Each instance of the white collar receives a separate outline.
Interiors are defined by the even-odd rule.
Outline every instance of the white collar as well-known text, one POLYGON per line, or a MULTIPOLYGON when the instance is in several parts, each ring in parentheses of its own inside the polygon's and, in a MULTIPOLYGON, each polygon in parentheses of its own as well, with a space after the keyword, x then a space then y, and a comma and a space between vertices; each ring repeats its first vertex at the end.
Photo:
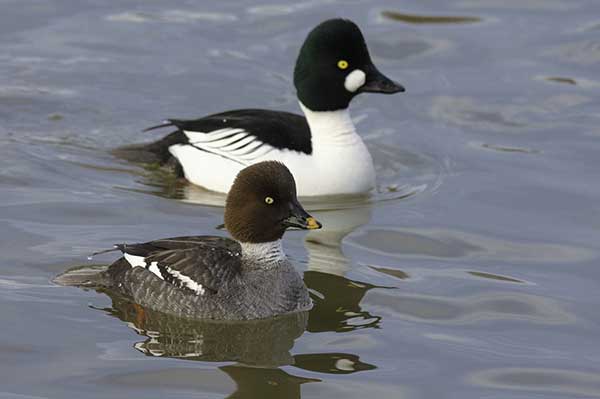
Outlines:
POLYGON ((284 260, 286 256, 283 250, 281 238, 275 241, 259 243, 240 242, 242 253, 242 258, 259 265, 272 265, 280 262, 284 260))
POLYGON ((313 111, 300 102, 299 103, 301 108, 307 120, 311 133, 311 138, 314 143, 319 143, 339 145, 350 145, 355 144, 356 140, 361 140, 356 131, 355 126, 350 116, 348 108, 332 111, 313 111))

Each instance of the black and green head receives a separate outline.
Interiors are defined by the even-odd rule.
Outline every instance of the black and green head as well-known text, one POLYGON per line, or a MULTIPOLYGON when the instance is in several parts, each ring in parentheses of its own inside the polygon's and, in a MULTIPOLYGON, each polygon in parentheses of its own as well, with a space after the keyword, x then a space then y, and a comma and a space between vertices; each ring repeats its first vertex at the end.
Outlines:
POLYGON ((343 19, 332 19, 323 22, 313 29, 308 35, 300 51, 296 64, 294 74, 294 81, 299 100, 312 111, 331 111, 347 108, 353 97, 362 92, 372 92, 390 94, 401 92, 405 90, 401 85, 391 80, 377 70, 371 59, 363 36, 357 25, 351 21, 343 19))

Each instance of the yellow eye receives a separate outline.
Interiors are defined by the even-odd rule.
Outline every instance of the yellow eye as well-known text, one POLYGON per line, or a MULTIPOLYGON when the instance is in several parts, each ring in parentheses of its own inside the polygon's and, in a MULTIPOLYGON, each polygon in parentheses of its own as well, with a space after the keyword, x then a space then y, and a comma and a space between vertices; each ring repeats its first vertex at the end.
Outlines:
POLYGON ((271 197, 265 197, 265 203, 269 205, 274 203, 274 199, 271 197))
POLYGON ((338 68, 342 70, 343 70, 347 69, 349 65, 347 61, 345 60, 339 60, 337 64, 338 68))

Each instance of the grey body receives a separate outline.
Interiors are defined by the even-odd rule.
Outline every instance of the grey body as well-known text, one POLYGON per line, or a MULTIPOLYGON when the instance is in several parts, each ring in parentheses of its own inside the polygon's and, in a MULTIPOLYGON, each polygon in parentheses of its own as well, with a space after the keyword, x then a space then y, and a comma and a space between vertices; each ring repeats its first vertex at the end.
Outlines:
MULTIPOLYGON (((207 256, 213 261, 220 257, 229 261, 239 262, 239 272, 227 274, 225 278, 220 279, 217 290, 207 288, 203 294, 197 294, 189 290, 184 289, 163 280, 144 267, 133 267, 123 258, 113 263, 105 273, 103 280, 109 283, 110 288, 132 299, 136 303, 159 311, 184 317, 194 318, 228 320, 241 320, 263 318, 292 312, 309 310, 312 306, 308 291, 301 277, 287 258, 272 263, 264 264, 258 262, 253 258, 247 259, 243 255, 230 259, 211 248, 201 248, 208 251, 207 256)), ((211 265, 216 268, 229 266, 218 262, 211 265)), ((204 267, 204 262, 199 259, 199 267, 204 267)), ((200 256, 202 251, 195 251, 200 256)))
POLYGON ((106 289, 127 297, 139 304, 157 311, 189 318, 223 320, 243 320, 267 318, 288 313, 308 310, 313 306, 306 286, 283 252, 281 238, 287 228, 318 229, 322 225, 302 208, 297 199, 294 178, 283 164, 269 160, 245 168, 238 174, 227 199, 224 216, 225 226, 234 239, 212 236, 186 236, 162 239, 138 244, 119 244, 114 247, 125 255, 99 274, 78 269, 58 277, 55 281, 64 284, 106 289))

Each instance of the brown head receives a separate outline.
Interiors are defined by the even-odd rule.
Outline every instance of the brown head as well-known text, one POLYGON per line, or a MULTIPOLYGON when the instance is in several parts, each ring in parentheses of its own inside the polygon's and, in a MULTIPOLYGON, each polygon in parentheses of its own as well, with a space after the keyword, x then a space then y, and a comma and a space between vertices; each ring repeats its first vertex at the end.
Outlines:
POLYGON ((286 166, 279 162, 273 161, 265 161, 250 166, 239 172, 229 192, 226 203, 224 218, 226 228, 233 238, 241 242, 252 243, 270 242, 281 238, 287 228, 316 229, 321 227, 320 223, 306 212, 297 200, 295 180, 286 166))

